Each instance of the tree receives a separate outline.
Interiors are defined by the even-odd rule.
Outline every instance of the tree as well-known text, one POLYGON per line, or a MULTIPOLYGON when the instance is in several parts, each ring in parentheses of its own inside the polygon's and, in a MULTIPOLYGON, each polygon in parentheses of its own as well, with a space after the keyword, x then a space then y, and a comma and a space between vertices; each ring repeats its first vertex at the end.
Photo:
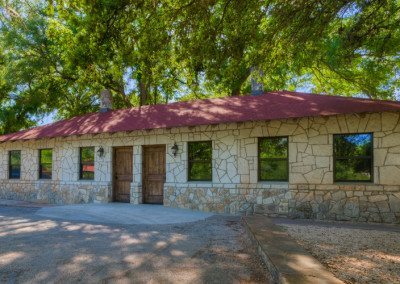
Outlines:
POLYGON ((208 5, 189 5, 187 14, 197 16, 185 22, 191 32, 181 38, 189 38, 182 48, 189 47, 185 57, 201 54, 196 65, 202 67, 213 87, 221 85, 231 94, 242 93, 250 85, 248 80, 252 67, 256 66, 255 70, 262 70, 264 84, 269 89, 294 89, 305 82, 311 84, 313 91, 331 94, 356 95, 364 94, 372 98, 393 98, 394 91, 399 88, 399 42, 400 6, 399 1, 327 1, 323 2, 303 0, 291 1, 202 1, 208 5))
POLYGON ((303 0, 179 0, 140 0, 136 1, 116 0, 83 1, 43 0, 0 0, 0 132, 9 132, 34 125, 38 118, 56 110, 60 119, 98 110, 98 95, 103 88, 112 90, 115 107, 120 108, 138 105, 164 103, 175 100, 244 94, 250 92, 250 76, 259 76, 267 90, 294 89, 305 86, 312 91, 329 94, 364 95, 372 98, 393 99, 395 91, 399 89, 400 45, 400 5, 398 0, 315 1, 303 0))

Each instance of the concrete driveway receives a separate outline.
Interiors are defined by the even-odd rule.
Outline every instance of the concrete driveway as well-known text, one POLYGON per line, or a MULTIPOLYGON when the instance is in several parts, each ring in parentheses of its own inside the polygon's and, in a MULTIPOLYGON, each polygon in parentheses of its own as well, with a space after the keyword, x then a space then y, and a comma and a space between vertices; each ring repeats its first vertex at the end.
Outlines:
POLYGON ((172 224, 193 222, 206 219, 212 216, 213 214, 203 212, 174 208, 165 207, 161 205, 134 205, 123 203, 110 203, 108 204, 88 204, 45 207, 40 209, 35 214, 39 216, 60 219, 78 221, 85 221, 106 223, 131 225, 140 224, 172 224))
POLYGON ((140 208, 146 218, 138 216, 139 206, 132 211, 131 224, 119 224, 109 222, 121 215, 126 219, 129 212, 122 206, 112 204, 108 207, 92 206, 98 214, 88 214, 82 206, 52 207, 38 207, 0 206, 0 283, 72 283, 81 282, 96 283, 100 282, 137 283, 263 283, 267 281, 260 261, 245 232, 239 217, 203 214, 184 210, 180 213, 187 216, 175 216, 179 212, 173 210, 164 215, 162 208, 156 207, 140 208), (120 212, 112 217, 108 215, 110 210, 120 212), (146 225, 133 222, 148 222, 146 225), (167 224, 173 219, 175 224, 167 224))

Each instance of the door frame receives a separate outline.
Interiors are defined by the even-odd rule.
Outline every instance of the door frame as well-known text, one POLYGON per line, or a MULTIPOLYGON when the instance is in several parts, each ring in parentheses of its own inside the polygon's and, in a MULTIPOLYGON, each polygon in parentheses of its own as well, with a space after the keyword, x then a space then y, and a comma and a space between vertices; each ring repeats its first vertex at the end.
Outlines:
POLYGON ((160 202, 160 205, 164 205, 164 187, 166 180, 166 176, 167 152, 167 145, 165 144, 151 144, 149 145, 142 145, 142 190, 142 198, 143 204, 153 204, 151 203, 146 203, 145 200, 145 155, 145 150, 149 148, 156 147, 164 147, 165 162, 164 165, 165 173, 163 189, 163 200, 161 204, 160 202))
MULTIPOLYGON (((132 179, 131 184, 133 181, 133 169, 134 165, 133 154, 133 146, 116 146, 112 148, 112 170, 112 202, 119 202, 117 201, 116 200, 116 185, 115 172, 116 166, 115 168, 116 156, 116 150, 119 149, 131 149, 132 151, 132 179)), ((129 203, 131 200, 131 193, 129 196, 129 203)))

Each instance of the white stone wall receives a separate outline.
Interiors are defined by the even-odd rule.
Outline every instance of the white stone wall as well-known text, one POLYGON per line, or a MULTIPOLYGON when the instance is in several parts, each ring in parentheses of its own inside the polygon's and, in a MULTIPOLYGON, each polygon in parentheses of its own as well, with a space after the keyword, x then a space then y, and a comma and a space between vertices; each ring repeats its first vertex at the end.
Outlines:
POLYGON ((96 202, 110 202, 112 194, 112 148, 119 146, 132 146, 134 163, 131 196, 131 203, 141 203, 142 177, 142 145, 165 144, 167 149, 166 166, 167 171, 164 202, 166 206, 182 207, 210 211, 234 213, 253 212, 268 214, 297 215, 301 217, 308 217, 396 222, 400 221, 400 130, 399 113, 382 113, 280 120, 265 122, 252 122, 153 130, 124 133, 76 136, 44 140, 7 143, 0 144, 0 197, 47 201, 57 203, 96 202), (339 184, 333 182, 333 134, 373 132, 374 138, 374 183, 359 183, 339 184), (258 137, 289 136, 289 183, 258 182, 257 141, 258 137), (213 182, 187 182, 187 142, 213 140, 213 182), (106 155, 100 159, 96 152, 95 163, 95 181, 79 181, 78 171, 79 165, 79 147, 87 146, 103 147, 106 155), (38 151, 42 148, 53 148, 53 181, 38 181, 38 151), (20 182, 7 180, 8 170, 8 150, 22 150, 22 174, 20 182), (178 154, 175 158, 170 151, 176 141, 179 148, 178 154))

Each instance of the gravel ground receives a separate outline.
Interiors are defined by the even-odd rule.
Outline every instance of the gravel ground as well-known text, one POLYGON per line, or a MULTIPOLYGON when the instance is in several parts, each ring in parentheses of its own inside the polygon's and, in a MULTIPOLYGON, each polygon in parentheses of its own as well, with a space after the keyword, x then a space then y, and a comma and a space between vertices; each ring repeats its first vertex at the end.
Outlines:
POLYGON ((254 248, 251 244, 238 217, 214 216, 203 221, 174 225, 115 225, 59 220, 35 216, 36 208, 0 207, 0 283, 74 283, 78 282, 91 283, 114 283, 267 283, 266 275, 254 248))
POLYGON ((400 283, 400 226, 380 226, 364 224, 350 224, 304 221, 297 222, 295 221, 278 221, 277 224, 283 226, 291 236, 295 239, 332 272, 337 277, 347 283, 400 283))

